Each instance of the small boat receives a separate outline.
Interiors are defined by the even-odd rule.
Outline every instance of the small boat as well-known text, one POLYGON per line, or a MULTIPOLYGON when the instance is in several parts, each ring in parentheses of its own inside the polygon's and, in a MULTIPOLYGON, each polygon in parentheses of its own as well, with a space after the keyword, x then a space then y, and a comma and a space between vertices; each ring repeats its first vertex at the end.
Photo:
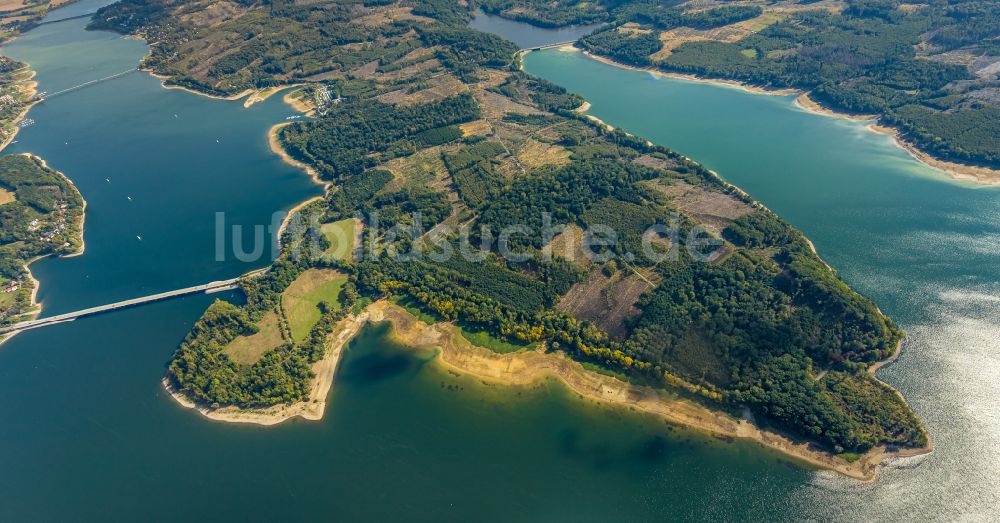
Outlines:
POLYGON ((139 241, 143 241, 142 240, 141 236, 137 235, 136 237, 139 241))
POLYGON ((127 196, 127 198, 130 202, 132 200, 131 196, 127 196))

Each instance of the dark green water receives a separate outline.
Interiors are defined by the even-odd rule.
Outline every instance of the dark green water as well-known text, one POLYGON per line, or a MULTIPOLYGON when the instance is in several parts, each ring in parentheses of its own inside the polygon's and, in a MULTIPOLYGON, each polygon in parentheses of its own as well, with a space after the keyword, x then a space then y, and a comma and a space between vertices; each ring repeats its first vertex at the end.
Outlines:
MULTIPOLYGON (((997 245, 999 192, 971 189, 939 180, 880 138, 847 124, 791 111, 786 100, 700 85, 664 82, 558 53, 531 53, 527 68, 589 97, 598 116, 694 156, 750 191, 812 235, 825 258, 904 325, 911 336, 901 360, 882 375, 901 388, 935 434, 937 453, 895 466, 876 484, 864 485, 785 464, 778 456, 750 445, 707 440, 647 418, 585 404, 553 384, 530 389, 494 389, 444 372, 413 352, 387 341, 379 328, 368 330, 348 348, 323 422, 294 422, 268 428, 213 423, 176 405, 159 386, 166 360, 213 297, 196 296, 62 324, 20 335, 0 348, 0 521, 132 519, 257 519, 569 521, 645 520, 838 519, 982 517, 996 504, 1000 415, 997 409, 997 245)), ((75 181, 89 202, 85 256, 36 264, 48 313, 232 275, 261 264, 214 261, 214 212, 226 210, 230 223, 267 224, 272 213, 316 192, 305 177, 281 163, 266 151, 265 130, 290 112, 276 99, 245 111, 239 102, 222 102, 162 88, 149 76, 135 74, 53 99, 31 110, 37 124, 23 131, 14 150, 36 152, 75 181)), ((3 50, 36 66, 43 89, 51 91, 128 68, 146 51, 143 44, 104 33, 84 33, 80 20, 38 28, 3 50)), ((71 7, 88 13, 86 2, 71 7)))

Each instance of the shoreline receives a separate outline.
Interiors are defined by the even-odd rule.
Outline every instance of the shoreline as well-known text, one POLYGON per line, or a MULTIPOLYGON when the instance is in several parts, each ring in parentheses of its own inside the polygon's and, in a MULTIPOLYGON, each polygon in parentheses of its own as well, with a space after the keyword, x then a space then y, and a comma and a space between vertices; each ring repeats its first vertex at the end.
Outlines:
MULTIPOLYGON (((56 256, 60 258, 67 258, 83 255, 86 247, 84 236, 84 231, 87 202, 72 180, 63 173, 48 166, 44 159, 29 153, 21 153, 38 161, 43 168, 51 170, 66 180, 69 185, 79 196, 82 202, 78 226, 80 246, 74 252, 60 255, 53 253, 37 256, 30 259, 22 265, 28 279, 32 285, 32 290, 30 298, 29 310, 19 316, 27 316, 29 320, 37 318, 43 311, 42 305, 36 300, 41 284, 34 276, 30 269, 31 265, 37 261, 52 256, 56 256)), ((0 346, 7 341, 23 331, 16 331, 0 335, 0 346)))
MULTIPOLYGON (((17 123, 26 118, 32 107, 37 104, 40 100, 34 100, 26 104, 18 115, 11 123, 13 127, 13 131, 0 145, 0 153, 14 141, 21 128, 17 123)), ((23 69, 27 69, 29 74, 25 84, 26 93, 30 101, 37 94, 38 82, 33 80, 37 73, 30 68, 30 64, 26 64, 23 69)))
POLYGON ((315 202, 324 199, 325 195, 317 195, 302 202, 294 206, 288 210, 278 229, 276 234, 277 240, 280 244, 282 236, 288 224, 294 215, 302 209, 315 202))
POLYGON ((589 58, 606 64, 625 69, 648 73, 658 77, 670 78, 692 82, 709 84, 736 89, 747 92, 772 96, 788 96, 802 93, 801 89, 787 88, 770 88, 758 86, 735 80, 709 78, 695 75, 661 70, 654 67, 640 67, 618 62, 614 60, 571 45, 565 45, 555 49, 564 52, 580 52, 589 58))
POLYGON ((160 84, 161 88, 171 90, 180 90, 188 93, 213 99, 227 101, 234 101, 246 98, 243 104, 244 108, 248 108, 257 103, 263 102, 275 94, 304 84, 299 83, 295 84, 285 84, 259 89, 246 89, 238 93, 225 96, 210 94, 183 86, 165 83, 174 77, 157 73, 153 69, 141 67, 141 61, 137 71, 146 73, 160 80, 160 84))
POLYGON ((875 133, 890 136, 894 143, 917 161, 943 173, 954 180, 973 182, 980 186, 995 186, 1000 185, 1000 170, 951 162, 936 158, 919 149, 904 138, 901 131, 893 127, 885 126, 874 122, 867 126, 867 129, 875 133))
POLYGON ((260 409, 244 409, 229 407, 215 410, 197 406, 171 387, 164 377, 163 384, 172 397, 185 407, 197 410, 200 414, 215 421, 273 425, 298 417, 312 421, 321 420, 325 414, 326 396, 332 388, 337 366, 347 344, 369 323, 390 322, 392 339, 412 348, 437 350, 433 362, 455 373, 471 376, 487 384, 507 387, 528 385, 553 377, 579 398, 605 405, 637 411, 712 436, 750 441, 816 468, 830 470, 860 481, 872 482, 884 464, 891 459, 921 455, 932 451, 932 447, 894 450, 882 445, 873 448, 856 461, 851 462, 833 455, 810 444, 758 426, 750 415, 740 419, 672 394, 667 390, 632 384, 589 370, 560 352, 545 352, 541 349, 502 354, 474 345, 464 338, 451 323, 428 324, 416 318, 404 309, 385 300, 380 300, 368 306, 360 315, 346 319, 344 328, 338 331, 323 360, 314 365, 315 377, 312 382, 309 400, 289 405, 260 409), (316 366, 324 366, 323 372, 316 371, 316 366))
POLYGON ((284 122, 273 125, 268 131, 268 141, 271 151, 278 155, 285 163, 302 170, 308 174, 314 183, 323 187, 325 195, 333 185, 329 182, 322 180, 318 172, 311 166, 299 161, 291 156, 284 148, 281 144, 278 135, 279 131, 283 128, 292 124, 292 122, 284 122))
MULTIPOLYGON (((360 315, 343 320, 345 326, 337 331, 324 356, 313 368, 316 375, 311 382, 309 400, 288 405, 258 409, 242 409, 235 407, 211 409, 191 403, 164 378, 163 385, 170 395, 184 407, 194 409, 209 419, 225 422, 273 425, 298 417, 308 420, 320 420, 325 415, 327 396, 333 385, 337 367, 345 347, 368 322, 391 321, 393 328, 392 335, 409 346, 421 347, 433 346, 447 334, 435 360, 459 372, 504 385, 531 383, 553 376, 582 398, 638 410, 707 433, 753 441, 813 466, 834 471, 862 481, 872 481, 883 463, 889 458, 923 454, 932 451, 931 447, 890 452, 885 446, 875 447, 853 463, 773 431, 761 429, 749 419, 737 420, 726 414, 683 399, 669 398, 669 391, 634 385, 591 371, 560 353, 548 354, 532 351, 502 355, 468 344, 464 349, 457 344, 464 340, 447 324, 426 325, 399 308, 382 301, 371 305, 360 315)), ((320 180, 315 169, 291 157, 280 144, 277 133, 291 122, 273 125, 268 132, 269 147, 287 163, 303 170, 327 191, 331 185, 320 180)), ((760 94, 786 95, 792 92, 755 88, 734 82, 718 81, 656 71, 646 71, 658 75, 722 85, 760 94)), ((218 99, 236 100, 253 92, 249 90, 227 98, 209 95, 178 86, 163 85, 218 99)), ((631 67, 585 53, 593 58, 621 67, 631 67)), ((298 204, 289 214, 314 201, 315 197, 298 204)), ((579 110, 589 109, 585 103, 579 110)))
POLYGON ((928 153, 921 150, 904 139, 900 130, 896 128, 878 124, 880 117, 876 115, 861 115, 845 113, 824 107, 808 96, 809 92, 798 88, 770 89, 733 80, 711 78, 659 70, 653 67, 643 68, 618 62, 606 57, 600 56, 568 44, 555 49, 564 52, 579 52, 591 59, 619 68, 648 73, 657 76, 733 88, 754 94, 781 96, 799 95, 792 104, 797 108, 813 114, 859 122, 870 122, 867 128, 874 133, 890 135, 897 146, 905 151, 918 162, 954 180, 972 182, 982 186, 991 186, 1000 185, 1000 169, 956 163, 936 158, 928 153))
POLYGON ((810 113, 834 118, 862 122, 874 122, 878 120, 879 115, 858 114, 844 113, 832 110, 825 107, 811 98, 808 92, 800 91, 801 94, 796 98, 793 104, 797 108, 810 113))
POLYGON ((301 86, 303 84, 289 84, 270 87, 253 91, 244 102, 244 109, 248 108, 257 103, 263 102, 272 96, 286 90, 301 86))
POLYGON ((369 312, 366 310, 356 316, 350 316, 341 321, 329 337, 326 351, 322 359, 311 365, 314 376, 310 383, 310 393, 306 400, 290 404, 261 408, 252 408, 226 407, 215 409, 198 405, 173 388, 166 377, 162 378, 161 383, 169 395, 184 408, 194 410, 203 416, 214 421, 229 423, 240 423, 264 426, 271 426, 296 418, 312 421, 322 420, 325 415, 327 401, 341 358, 346 347, 369 321, 369 312))
POLYGON ((613 377, 587 370, 579 363, 558 352, 544 353, 537 350, 502 354, 472 345, 459 334, 452 325, 443 323, 429 325, 413 317, 401 307, 381 301, 370 306, 372 321, 390 321, 393 327, 392 336, 405 345, 419 348, 438 347, 438 355, 434 360, 457 372, 505 386, 526 385, 548 377, 556 378, 581 398, 608 405, 640 411, 686 427, 713 435, 751 441, 816 467, 834 471, 857 480, 869 482, 874 480, 882 465, 889 459, 926 454, 932 451, 932 447, 913 449, 890 450, 884 445, 876 446, 853 463, 835 456, 806 442, 757 426, 751 417, 737 420, 724 413, 678 397, 670 397, 669 391, 623 382, 613 377))
POLYGON ((233 101, 238 100, 253 93, 253 89, 247 89, 241 92, 232 95, 224 96, 215 95, 202 92, 187 87, 176 85, 169 85, 165 82, 172 78, 171 76, 159 74, 150 69, 139 66, 138 70, 146 73, 160 80, 161 88, 171 90, 181 90, 193 94, 218 100, 233 101))

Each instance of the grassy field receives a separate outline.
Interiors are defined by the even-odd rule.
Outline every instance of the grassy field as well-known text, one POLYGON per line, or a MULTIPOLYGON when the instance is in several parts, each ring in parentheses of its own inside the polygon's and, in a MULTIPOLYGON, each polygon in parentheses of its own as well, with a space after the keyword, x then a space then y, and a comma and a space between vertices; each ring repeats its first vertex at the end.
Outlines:
POLYGON ((357 220, 353 217, 342 220, 321 225, 321 231, 331 244, 323 254, 329 256, 339 261, 345 261, 349 259, 352 253, 354 247, 355 235, 357 220))
POLYGON ((307 338, 313 326, 317 323, 321 316, 318 304, 323 301, 335 308, 340 308, 339 295, 347 277, 336 271, 320 269, 311 269, 302 273, 283 293, 283 300, 284 308, 294 342, 299 343, 307 338))
POLYGON ((225 347, 223 351, 231 359, 240 365, 249 366, 259 360, 262 355, 280 345, 283 341, 280 330, 279 318, 276 311, 269 311, 258 323, 258 332, 249 336, 239 336, 225 347))
POLYGON ((508 353, 533 348, 535 344, 531 343, 520 344, 510 342, 497 338, 486 331, 476 330, 470 327, 459 326, 459 330, 462 336, 471 343, 476 346, 486 348, 498 353, 508 353))
POLYGON ((10 305, 14 302, 16 294, 14 291, 9 293, 0 293, 0 310, 10 305))

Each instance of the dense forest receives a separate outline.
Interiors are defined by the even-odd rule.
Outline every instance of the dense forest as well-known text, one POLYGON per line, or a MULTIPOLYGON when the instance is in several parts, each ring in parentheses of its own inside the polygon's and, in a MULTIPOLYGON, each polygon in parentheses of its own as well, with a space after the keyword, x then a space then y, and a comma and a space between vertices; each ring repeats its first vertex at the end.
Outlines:
POLYGON ((24 267, 27 262, 39 256, 77 252, 81 244, 80 218, 83 211, 83 200, 76 188, 61 174, 44 166, 39 159, 23 155, 0 155, 0 288, 0 326, 23 319, 22 315, 30 311, 30 297, 33 284, 28 278, 24 267))
MULTIPOLYGON (((552 84, 527 76, 512 63, 513 44, 464 29, 470 10, 447 2, 338 2, 253 4, 206 24, 195 23, 213 0, 184 4, 124 0, 101 11, 95 25, 148 35, 156 44, 149 65, 208 93, 300 80, 305 93, 335 93, 315 118, 285 126, 278 137, 290 155, 316 169, 335 188, 306 210, 320 225, 355 216, 363 221, 362 256, 338 262, 289 248, 266 276, 245 282, 246 305, 214 304, 175 353, 167 372, 172 385, 203 406, 266 406, 304 399, 310 372, 334 323, 366 299, 402 299, 431 315, 509 341, 540 346, 646 385, 671 388, 694 400, 735 411, 745 406, 774 425, 812 440, 835 452, 862 451, 876 444, 924 445, 927 435, 900 396, 867 373, 869 365, 892 354, 903 334, 867 299, 853 291, 815 255, 799 232, 697 163, 620 130, 609 130, 572 111, 582 100, 552 84), (234 340, 258 335, 297 277, 314 267, 334 267, 351 280, 342 293, 343 307, 325 307, 307 342, 296 343, 283 334, 279 346, 251 365, 237 363, 228 354, 234 340), (704 201, 729 210, 723 226, 713 229, 696 218, 704 201), (595 298, 616 292, 613 282, 625 282, 635 291, 620 294, 623 307, 603 308, 595 298), (704 198, 685 199, 677 189, 697 190, 704 198), (585 308, 569 308, 566 303, 580 296, 585 308), (201 51, 213 46, 227 49, 210 57, 201 51)), ((721 8, 699 14, 664 10, 657 24, 691 23, 707 28, 759 15, 757 8, 721 8)), ((289 231, 284 246, 326 242, 311 225, 289 231)), ((277 316, 281 333, 289 319, 277 316)))
POLYGON ((1000 4, 983 0, 955 0, 947 2, 909 3, 892 0, 849 0, 845 4, 801 1, 797 3, 756 1, 751 4, 656 2, 646 0, 588 3, 585 10, 574 4, 516 1, 484 3, 484 9, 510 18, 546 26, 560 26, 585 20, 607 22, 607 26, 579 41, 584 49, 632 65, 733 80, 769 87, 804 89, 823 105, 842 112, 879 115, 884 123, 899 129, 907 141, 938 158, 956 162, 1000 168, 1000 83, 995 66, 1000 60, 1000 4))

